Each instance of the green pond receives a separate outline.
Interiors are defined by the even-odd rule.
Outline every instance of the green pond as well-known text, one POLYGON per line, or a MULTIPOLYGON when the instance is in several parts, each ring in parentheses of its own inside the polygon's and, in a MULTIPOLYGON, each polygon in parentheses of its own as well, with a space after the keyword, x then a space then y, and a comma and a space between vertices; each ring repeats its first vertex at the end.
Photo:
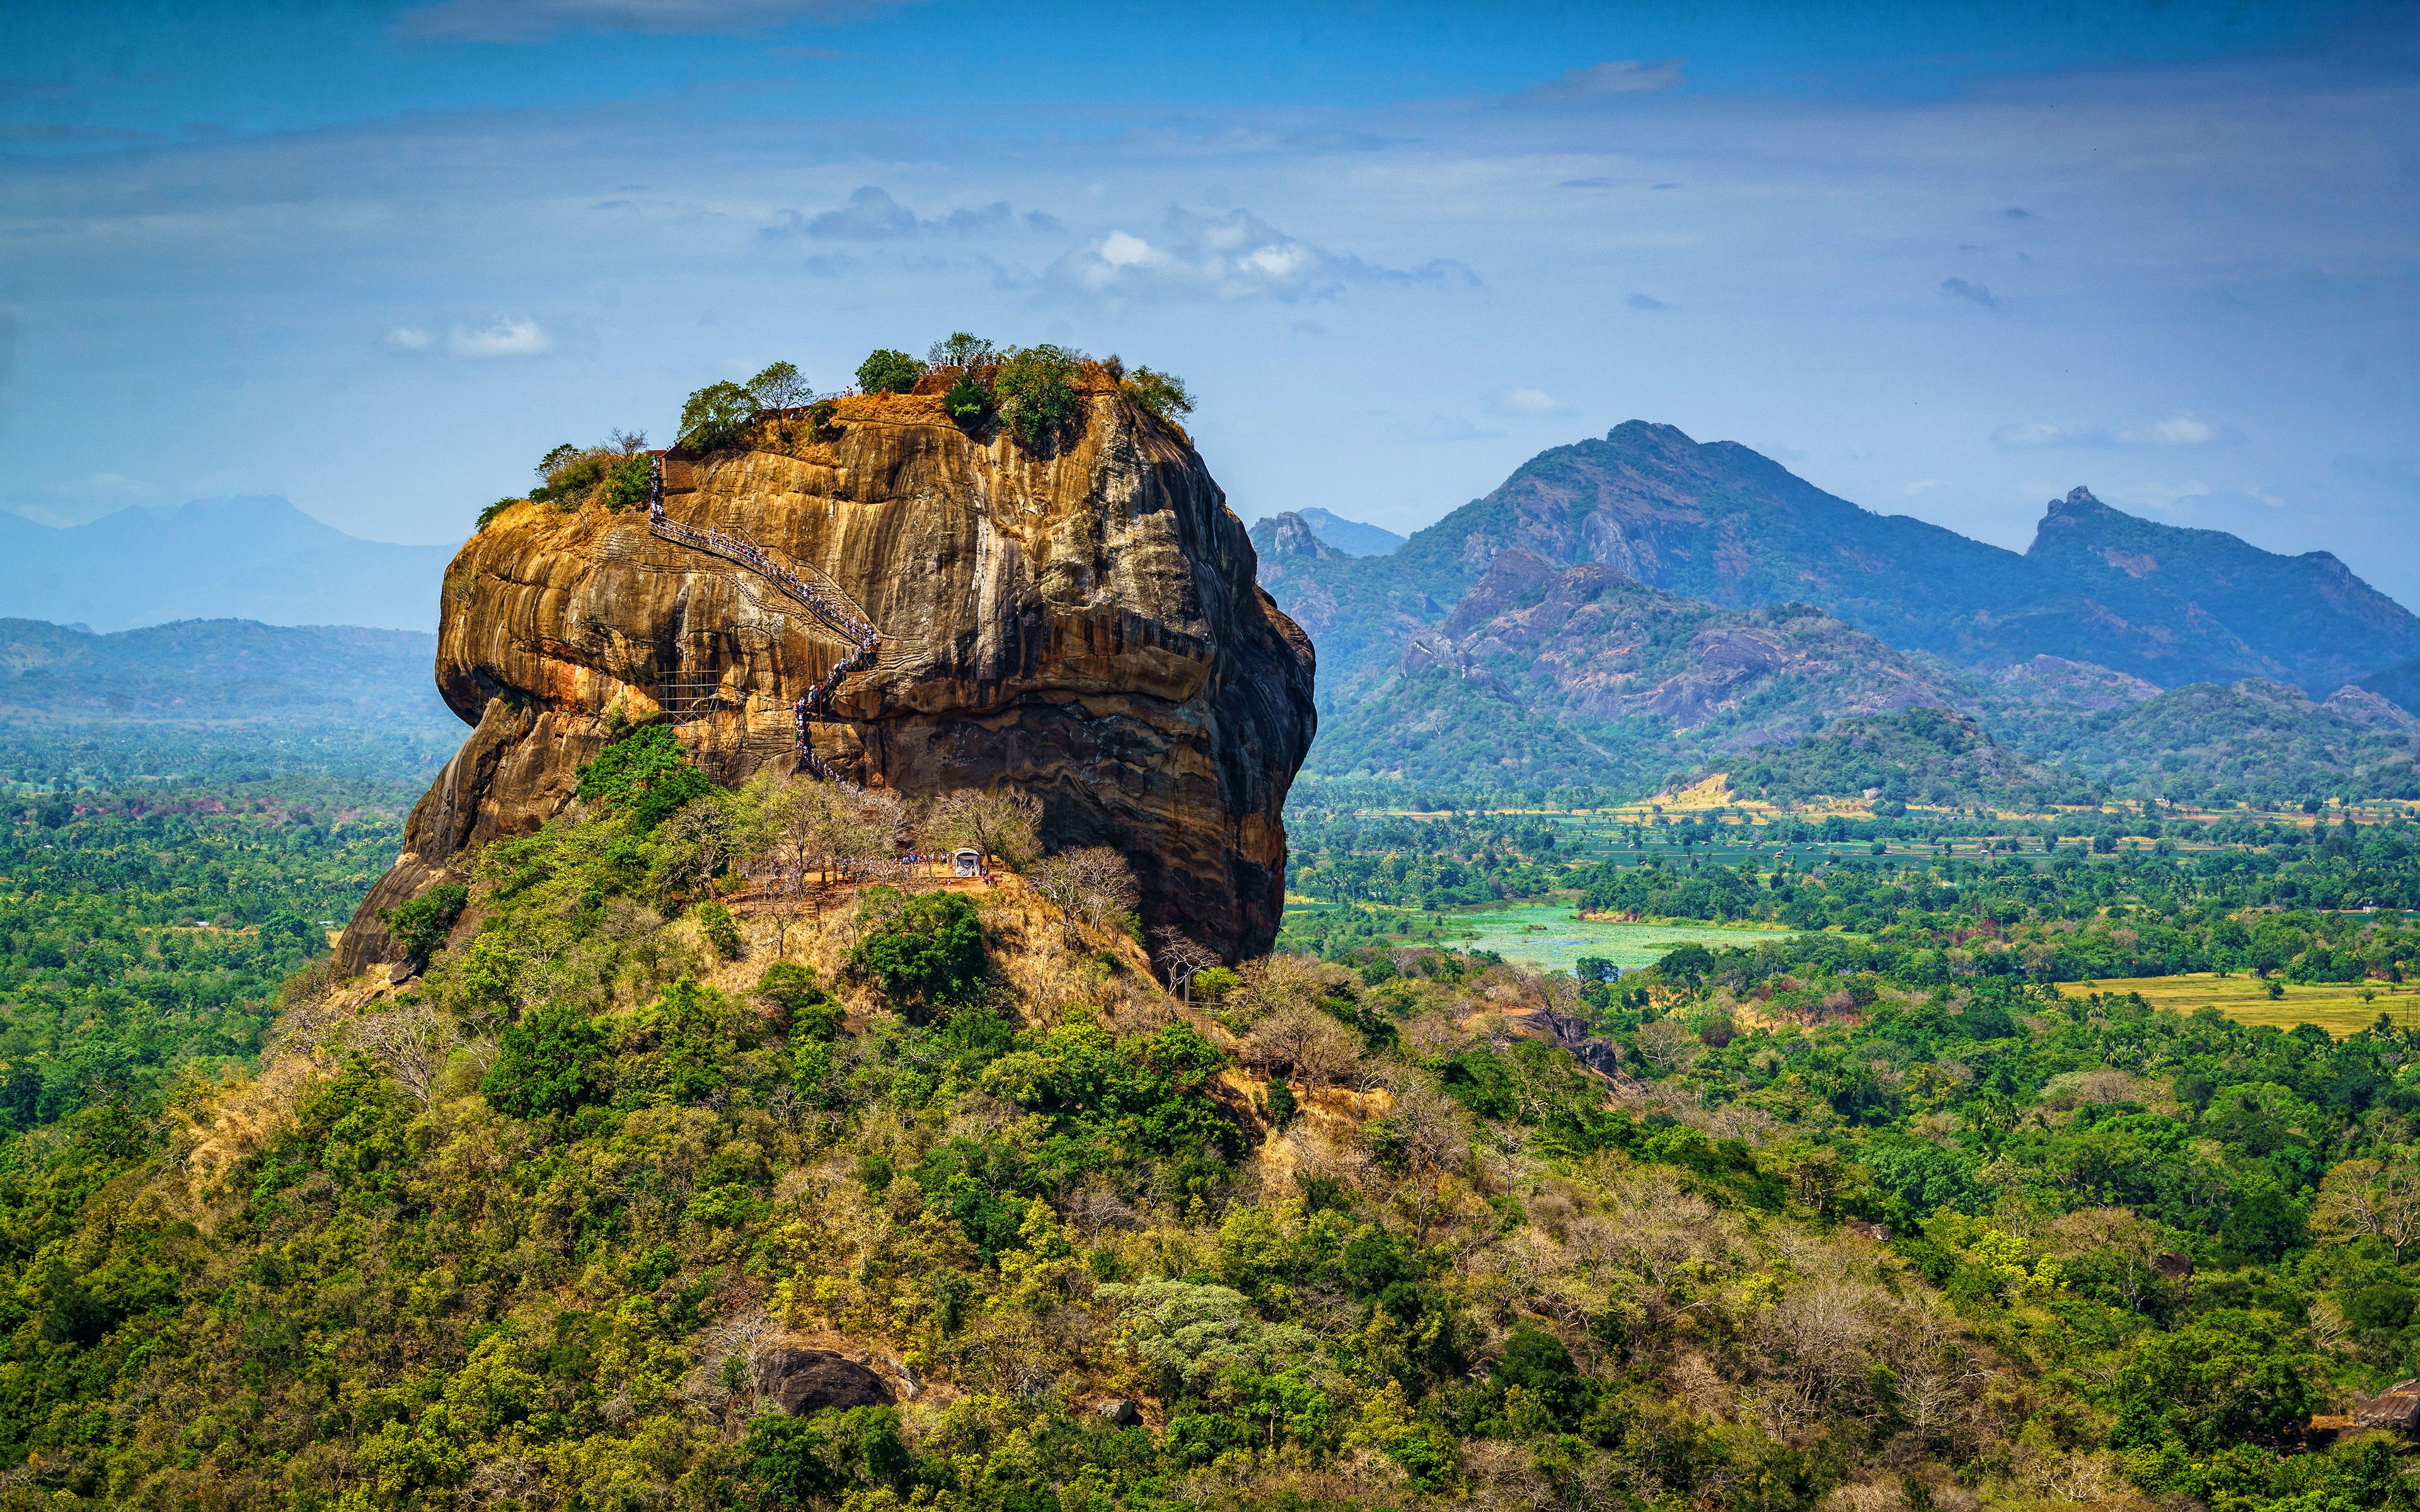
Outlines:
POLYGON ((1460 943, 1544 969, 1573 970, 1581 955, 1603 957, 1624 968, 1649 964, 1681 944, 1694 942, 1714 948, 1745 946, 1789 938, 1799 932, 1687 924, 1643 924, 1589 920, 1576 918, 1570 904, 1528 904, 1447 916, 1448 927, 1462 926, 1476 932, 1477 937, 1460 943))

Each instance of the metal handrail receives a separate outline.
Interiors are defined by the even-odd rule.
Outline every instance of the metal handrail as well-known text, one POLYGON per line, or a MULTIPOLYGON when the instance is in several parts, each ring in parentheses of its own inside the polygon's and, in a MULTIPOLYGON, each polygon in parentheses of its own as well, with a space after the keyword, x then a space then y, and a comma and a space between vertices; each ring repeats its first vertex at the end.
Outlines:
POLYGON ((652 458, 648 515, 649 530, 658 537, 745 565, 806 608, 829 629, 851 641, 854 650, 824 674, 794 705, 796 747, 801 764, 824 780, 835 780, 835 775, 813 749, 808 732, 809 718, 825 708, 842 679, 877 660, 880 636, 869 618, 833 584, 830 592, 814 584, 743 536, 696 528, 671 520, 665 514, 662 460, 659 455, 652 458))

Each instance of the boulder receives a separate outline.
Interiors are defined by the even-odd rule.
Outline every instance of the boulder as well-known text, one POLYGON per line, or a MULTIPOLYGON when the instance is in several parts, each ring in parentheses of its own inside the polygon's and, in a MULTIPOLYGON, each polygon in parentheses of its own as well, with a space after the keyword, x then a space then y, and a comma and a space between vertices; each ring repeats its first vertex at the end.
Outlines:
POLYGON ((2366 1429, 2384 1429, 2408 1434, 2420 1433, 2420 1380, 2406 1380, 2397 1383, 2377 1396, 2355 1401, 2352 1415, 2353 1426, 2366 1429))
POLYGON ((831 1409, 893 1405, 895 1398, 891 1387, 875 1371, 831 1351, 784 1346, 768 1350, 759 1358, 756 1374, 758 1392, 792 1415, 803 1415, 831 1409))
MULTIPOLYGON (((733 449, 663 460, 666 518, 753 542, 772 562, 847 598, 879 632, 873 663, 845 676, 807 732, 814 755, 838 777, 915 796, 1006 783, 1040 799, 1047 846, 1112 845, 1136 868, 1147 927, 1175 931, 1233 959, 1266 950, 1283 909, 1285 795, 1315 733, 1311 643, 1258 586, 1252 542, 1183 431, 1138 409, 1106 372, 1086 369, 1080 426, 1053 448, 1029 450, 993 423, 963 428, 928 394, 848 396, 825 433, 765 424, 733 449)), ((792 704, 856 648, 753 567, 651 532, 646 510, 511 505, 459 551, 445 576, 435 682, 472 734, 410 817, 402 859, 364 903, 335 952, 340 975, 397 956, 375 913, 418 895, 491 838, 532 831, 572 803, 578 769, 610 739, 609 711, 651 717, 668 678, 712 693, 679 709, 678 738, 704 770, 728 783, 798 765, 792 704)))
POLYGON ((1101 1418, 1116 1427, 1128 1427, 1140 1425, 1143 1420, 1140 1411, 1133 1401, 1125 1399, 1110 1399, 1099 1403, 1095 1410, 1101 1418))

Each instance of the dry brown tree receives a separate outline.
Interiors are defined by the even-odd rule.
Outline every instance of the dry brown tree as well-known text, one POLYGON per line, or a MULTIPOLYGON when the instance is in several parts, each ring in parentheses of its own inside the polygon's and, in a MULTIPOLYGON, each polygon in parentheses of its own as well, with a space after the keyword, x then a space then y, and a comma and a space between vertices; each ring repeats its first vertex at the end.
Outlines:
POLYGON ((1425 1245, 1429 1227, 1442 1203, 1444 1178, 1464 1165, 1470 1156, 1470 1137, 1467 1121, 1460 1107, 1427 1077, 1416 1073, 1403 1078, 1390 1088, 1391 1106, 1384 1120, 1384 1134, 1401 1166, 1414 1213, 1416 1242, 1425 1245))
POLYGON ((1014 871, 1024 868, 1039 852, 1040 801, 1031 795, 1002 786, 986 789, 959 789, 938 796, 924 810, 919 829, 928 846, 937 849, 969 846, 977 849, 988 859, 997 859, 1014 871))
POLYGON ((1260 1022, 1246 1039, 1245 1057, 1275 1075, 1282 1074, 1315 1088, 1333 1083, 1360 1057, 1362 1047, 1359 1038, 1329 1015, 1312 1009, 1289 1007, 1260 1022))
POLYGON ((1121 854, 1106 845, 1075 848, 1046 858, 1032 867, 1027 877, 1039 894, 1061 911, 1067 944, 1077 945, 1082 929, 1114 928, 1140 907, 1140 891, 1130 865, 1121 854))

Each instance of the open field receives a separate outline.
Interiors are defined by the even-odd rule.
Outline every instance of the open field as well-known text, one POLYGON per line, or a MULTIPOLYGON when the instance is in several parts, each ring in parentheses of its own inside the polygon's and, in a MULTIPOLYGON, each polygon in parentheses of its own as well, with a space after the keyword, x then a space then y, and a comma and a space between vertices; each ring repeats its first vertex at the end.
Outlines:
POLYGON ((2390 993, 2386 983, 2304 985, 2286 983, 2282 998, 2270 999, 2267 983, 2245 975, 2224 978, 2203 973, 2160 978, 2125 978, 2061 984, 2061 993, 2080 996, 2091 992, 2137 993, 2155 1008, 2190 1014, 2208 1005, 2239 1023, 2287 1027, 2312 1023, 2338 1039, 2374 1024, 2381 1012, 2387 1012, 2399 1026, 2420 1022, 2420 992, 2405 988, 2390 993), (2364 1001, 2363 992, 2373 994, 2373 1000, 2364 1001))

